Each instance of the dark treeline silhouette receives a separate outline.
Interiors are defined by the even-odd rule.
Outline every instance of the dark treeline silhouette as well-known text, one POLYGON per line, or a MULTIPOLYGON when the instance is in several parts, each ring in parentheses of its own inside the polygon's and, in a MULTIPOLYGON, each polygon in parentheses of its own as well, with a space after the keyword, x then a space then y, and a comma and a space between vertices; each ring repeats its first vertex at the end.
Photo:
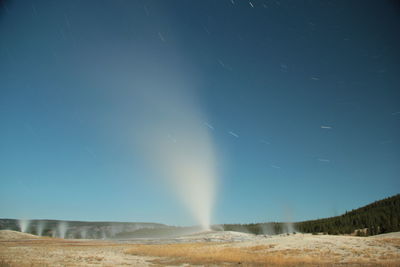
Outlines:
POLYGON ((214 230, 218 230, 218 228, 222 229, 225 231, 235 231, 239 232, 250 233, 260 235, 260 234, 269 235, 289 233, 291 233, 295 232, 294 225, 295 224, 291 224, 279 222, 270 222, 266 223, 262 223, 242 224, 226 224, 220 225, 217 227, 213 226, 212 229, 214 230))
MULTIPOLYGON (((291 224, 278 222, 246 224, 227 224, 219 226, 226 231, 233 231, 246 232, 256 234, 276 234, 291 233, 296 231, 306 233, 341 234, 355 234, 361 236, 367 236, 391 232, 400 231, 400 194, 381 200, 372 203, 363 207, 353 210, 342 215, 328 218, 299 222, 291 224)), ((217 225, 212 228, 218 229, 217 225)))
POLYGON ((400 231, 400 194, 381 200, 372 203, 363 207, 353 210, 342 215, 329 218, 307 221, 296 223, 296 229, 301 232, 312 233, 343 234, 350 234, 354 233, 358 235, 373 235, 391 232, 400 231))

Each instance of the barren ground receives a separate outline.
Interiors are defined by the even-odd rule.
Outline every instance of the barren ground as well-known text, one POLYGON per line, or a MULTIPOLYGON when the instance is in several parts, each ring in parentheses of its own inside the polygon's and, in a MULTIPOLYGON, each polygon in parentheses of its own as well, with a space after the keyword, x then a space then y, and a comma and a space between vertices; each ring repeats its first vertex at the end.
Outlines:
POLYGON ((129 266, 228 266, 232 265, 255 266, 400 266, 400 232, 370 237, 338 236, 303 234, 267 236, 256 236, 248 234, 232 232, 210 232, 190 235, 178 238, 157 240, 153 239, 139 239, 127 241, 75 240, 68 240, 52 238, 42 238, 17 232, 4 230, 0 232, 0 266, 129 266))

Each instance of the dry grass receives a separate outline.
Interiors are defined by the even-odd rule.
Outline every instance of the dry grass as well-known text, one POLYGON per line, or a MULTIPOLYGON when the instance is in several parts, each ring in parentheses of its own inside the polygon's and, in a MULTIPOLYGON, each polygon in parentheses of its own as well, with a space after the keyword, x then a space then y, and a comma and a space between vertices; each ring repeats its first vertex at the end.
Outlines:
POLYGON ((385 238, 383 239, 375 241, 378 242, 386 244, 389 244, 398 249, 400 249, 400 239, 398 238, 385 238))
POLYGON ((320 251, 304 249, 271 250, 274 246, 268 245, 264 246, 260 245, 249 247, 228 247, 220 244, 200 243, 187 243, 185 244, 147 245, 137 245, 125 251, 126 254, 163 257, 152 262, 163 265, 166 264, 182 264, 187 263, 191 265, 203 265, 207 266, 220 265, 235 265, 239 264, 245 266, 339 266, 388 266, 392 267, 396 266, 400 266, 400 263, 385 261, 394 255, 388 255, 378 261, 372 261, 367 257, 345 263, 340 262, 340 254, 329 251, 320 251))
POLYGON ((44 262, 38 263, 26 263, 15 261, 14 262, 10 261, 0 260, 0 267, 48 267, 49 265, 44 262))
POLYGON ((147 266, 145 257, 138 257, 126 255, 123 251, 129 246, 122 244, 105 242, 82 241, 49 239, 47 240, 34 240, 0 241, 0 267, 22 267, 71 266, 108 266, 147 266))
POLYGON ((168 258, 157 262, 160 263, 168 263, 172 264, 187 263, 197 265, 229 264, 258 265, 279 266, 303 266, 327 263, 322 259, 317 259, 307 255, 303 255, 302 251, 298 250, 273 251, 267 252, 272 246, 257 246, 242 248, 227 247, 205 243, 189 244, 150 245, 138 245, 125 251, 129 254, 139 255, 154 256, 168 258))
POLYGON ((287 237, 264 238, 241 242, 218 242, 159 244, 131 244, 101 241, 52 239, 8 240, 0 240, 0 267, 72 266, 177 266, 194 265, 209 266, 229 266, 233 265, 250 266, 269 266, 273 267, 294 266, 342 266, 373 266, 400 267, 400 238, 371 239, 367 238, 314 236, 300 236, 287 237))

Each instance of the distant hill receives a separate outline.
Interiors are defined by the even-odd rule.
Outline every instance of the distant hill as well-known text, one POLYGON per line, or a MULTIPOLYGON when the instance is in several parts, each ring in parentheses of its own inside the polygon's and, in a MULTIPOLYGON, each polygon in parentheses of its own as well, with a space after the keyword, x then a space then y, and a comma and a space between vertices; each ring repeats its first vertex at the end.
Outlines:
POLYGON ((0 230, 8 230, 23 231, 27 233, 43 236, 48 236, 68 238, 108 239, 111 239, 123 234, 143 229, 147 229, 166 228, 167 226, 163 224, 154 223, 132 222, 96 222, 74 221, 50 220, 23 220, 23 221, 12 219, 0 219, 0 230))
POLYGON ((328 218, 292 223, 271 222, 269 223, 242 224, 229 224, 218 226, 213 226, 217 229, 218 227, 227 230, 253 233, 256 234, 275 234, 290 233, 296 231, 307 233, 345 234, 368 235, 373 235, 391 232, 400 231, 400 194, 381 200, 372 203, 363 207, 353 210, 342 215, 328 218))
MULTIPOLYGON (((305 233, 346 234, 354 234, 362 236, 367 235, 373 235, 386 233, 400 231, 400 194, 381 200, 372 203, 363 207, 353 210, 342 215, 328 218, 292 223, 275 222, 246 224, 235 224, 213 225, 211 230, 222 231, 233 231, 256 234, 270 235, 275 234, 292 233, 297 231, 305 233)), ((153 238, 164 238, 186 234, 201 231, 195 227, 177 227, 154 223, 105 222, 62 221, 56 220, 40 220, 20 221, 13 219, 0 219, 0 230, 12 230, 21 231, 23 227, 25 232, 37 235, 70 238, 107 239, 153 238)))

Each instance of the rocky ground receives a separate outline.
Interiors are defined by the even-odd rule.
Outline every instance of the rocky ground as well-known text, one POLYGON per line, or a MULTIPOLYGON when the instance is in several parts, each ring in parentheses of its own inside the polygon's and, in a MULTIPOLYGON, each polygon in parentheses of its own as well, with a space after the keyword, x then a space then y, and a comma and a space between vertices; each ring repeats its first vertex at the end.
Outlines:
POLYGON ((140 239, 119 241, 93 240, 74 240, 51 238, 43 238, 14 231, 2 230, 0 234, 0 266, 191 266, 195 265, 200 266, 240 265, 249 266, 394 266, 400 266, 400 232, 370 237, 340 236, 300 234, 265 236, 233 232, 207 232, 166 239, 140 239))

